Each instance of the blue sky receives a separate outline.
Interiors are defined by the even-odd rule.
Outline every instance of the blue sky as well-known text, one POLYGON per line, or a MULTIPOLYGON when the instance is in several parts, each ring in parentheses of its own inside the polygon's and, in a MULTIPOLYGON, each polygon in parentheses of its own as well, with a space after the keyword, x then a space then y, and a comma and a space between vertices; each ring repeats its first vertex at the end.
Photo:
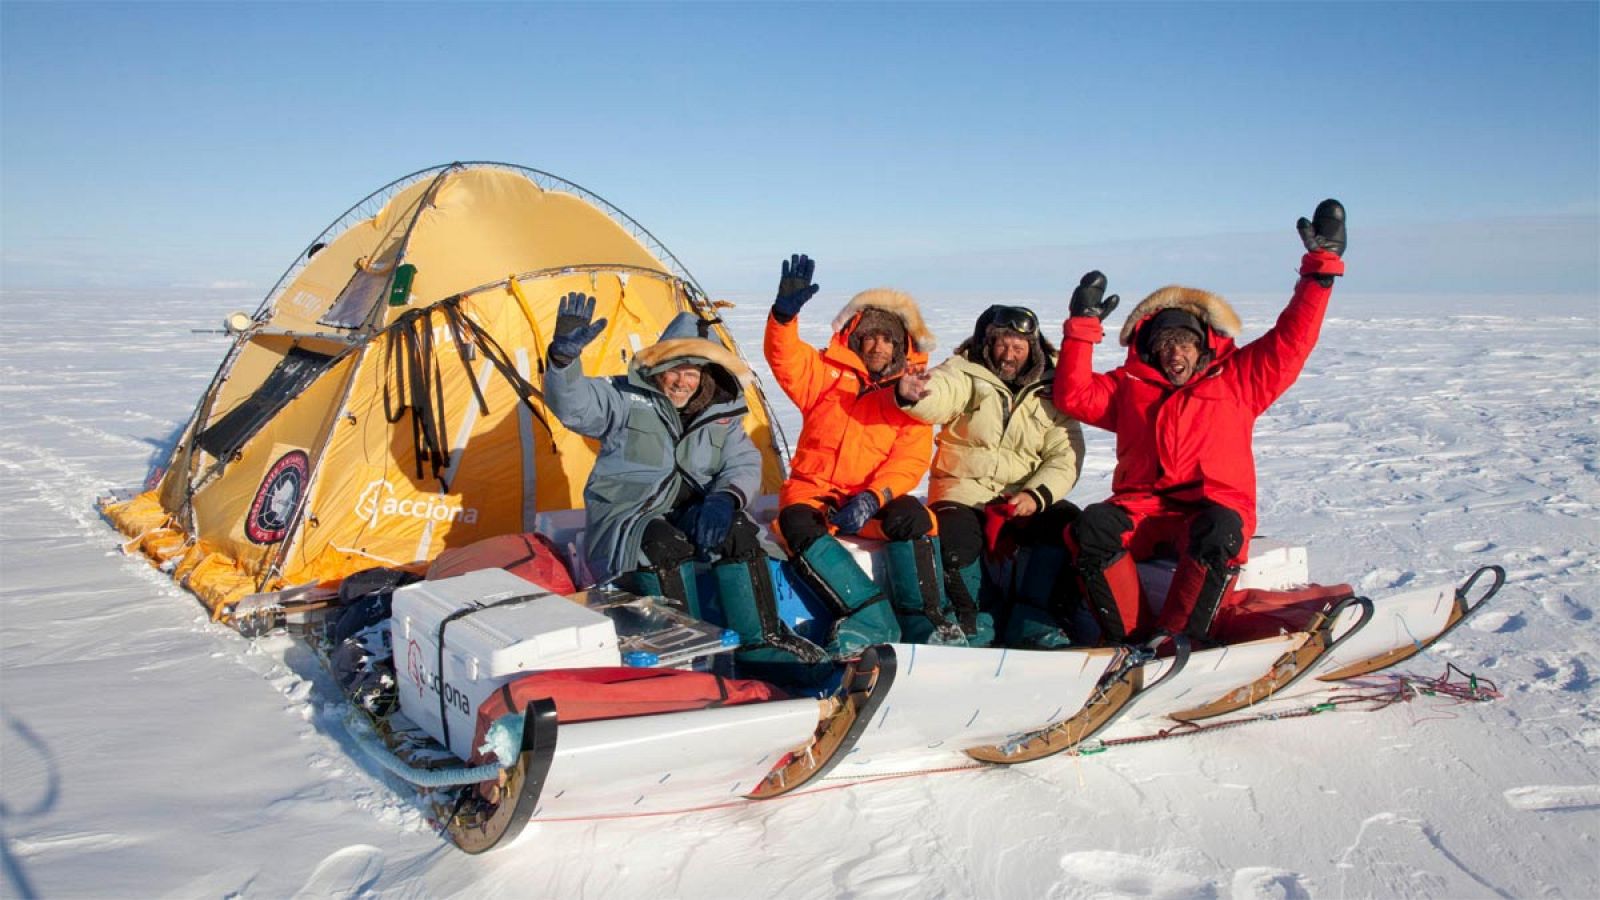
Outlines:
POLYGON ((1089 266, 1158 282, 1183 280, 1226 291, 1280 288, 1297 250, 1291 224, 1326 195, 1344 200, 1352 218, 1352 290, 1600 293, 1600 4, 618 4, 37 4, 6 1, 0 5, 0 281, 5 291, 107 286, 266 289, 311 237, 357 199, 400 175, 454 159, 494 159, 541 168, 586 186, 622 208, 664 240, 714 295, 744 297, 769 292, 776 260, 796 248, 812 252, 835 281, 896 284, 918 292, 1059 293, 1089 266))

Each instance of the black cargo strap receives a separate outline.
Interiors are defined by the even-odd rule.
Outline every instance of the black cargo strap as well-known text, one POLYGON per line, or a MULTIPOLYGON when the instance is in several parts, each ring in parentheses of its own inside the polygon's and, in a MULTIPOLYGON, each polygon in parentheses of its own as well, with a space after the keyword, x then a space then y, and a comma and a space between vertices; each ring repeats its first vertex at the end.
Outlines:
MULTIPOLYGON (((461 310, 460 305, 464 298, 458 295, 444 300, 438 306, 445 316, 457 341, 463 363, 470 377, 470 347, 475 345, 482 348, 484 355, 506 382, 512 386, 519 399, 549 434, 552 430, 540 410, 533 404, 533 400, 543 401, 542 391, 519 372, 512 358, 491 334, 461 310), (462 332, 466 332, 467 340, 462 340, 462 332)), ((488 408, 475 378, 469 378, 481 410, 487 415, 488 408)), ((541 369, 543 361, 536 359, 541 369)))
POLYGON ((446 700, 445 659, 445 631, 448 624, 456 620, 481 611, 525 602, 546 595, 537 591, 533 593, 515 595, 487 604, 473 604, 459 609, 445 617, 439 624, 435 634, 436 646, 436 676, 438 680, 437 691, 443 740, 444 745, 448 749, 450 745, 450 727, 446 700))
POLYGON ((416 452, 416 478, 422 479, 424 459, 431 464, 433 477, 439 479, 449 457, 440 417, 445 407, 442 378, 434 364, 435 359, 430 321, 425 310, 405 312, 390 328, 390 338, 386 345, 385 366, 391 374, 384 387, 384 411, 388 424, 397 424, 407 411, 411 412, 413 444, 416 452), (398 396, 391 399, 391 384, 398 396))
POLYGON ((417 479, 423 478, 425 461, 433 478, 448 492, 449 487, 444 476, 451 456, 446 421, 447 406, 434 343, 432 315, 436 309, 444 317, 481 414, 490 411, 470 364, 478 348, 513 389, 547 433, 551 433, 550 425, 533 401, 543 401, 542 393, 516 370, 514 362, 493 337, 460 309, 461 297, 456 295, 428 308, 406 312, 390 326, 384 364, 391 374, 384 384, 384 410, 387 423, 396 424, 410 410, 417 479))

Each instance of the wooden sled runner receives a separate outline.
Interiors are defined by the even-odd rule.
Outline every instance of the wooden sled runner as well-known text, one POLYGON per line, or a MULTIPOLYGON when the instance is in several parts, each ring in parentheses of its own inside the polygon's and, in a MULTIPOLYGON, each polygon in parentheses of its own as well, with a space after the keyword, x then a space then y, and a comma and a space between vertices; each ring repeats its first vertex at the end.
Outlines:
POLYGON ((1363 629, 1372 620, 1374 609, 1372 601, 1364 597, 1350 596, 1316 618, 1298 646, 1284 653, 1261 677, 1210 702, 1191 708, 1171 713, 1170 718, 1179 721, 1195 721, 1230 713, 1261 702, 1294 684, 1311 672, 1325 655, 1363 629))
POLYGON ((1392 599, 1383 605, 1384 618, 1375 637, 1387 626, 1393 639, 1403 634, 1410 638, 1385 651, 1352 661, 1345 659, 1351 654, 1330 654, 1329 665, 1316 677, 1321 681, 1330 682, 1348 679, 1390 667, 1411 658, 1431 646, 1453 630, 1496 595, 1505 582, 1506 574, 1502 566, 1491 565, 1478 568, 1452 594, 1441 591, 1422 591, 1392 599), (1472 600, 1471 595, 1477 583, 1486 573, 1492 576, 1492 582, 1481 596, 1472 600), (1431 637, 1421 641, 1411 635, 1411 627, 1420 627, 1426 632, 1435 622, 1431 637))
POLYGON ((787 755, 761 782, 757 789, 745 796, 753 799, 769 799, 787 793, 827 774, 858 740, 892 686, 896 672, 896 656, 893 646, 881 645, 867 648, 858 660, 849 665, 835 700, 836 710, 821 720, 814 739, 810 744, 787 755))
POLYGON ((1059 723, 1001 744, 966 749, 967 756, 982 762, 1007 765, 1033 761, 1073 749, 1097 735, 1129 710, 1141 695, 1178 676, 1185 669, 1189 656, 1189 644, 1181 635, 1174 639, 1174 655, 1168 658, 1151 660, 1131 651, 1124 651, 1125 656, 1106 678, 1080 711, 1059 723))

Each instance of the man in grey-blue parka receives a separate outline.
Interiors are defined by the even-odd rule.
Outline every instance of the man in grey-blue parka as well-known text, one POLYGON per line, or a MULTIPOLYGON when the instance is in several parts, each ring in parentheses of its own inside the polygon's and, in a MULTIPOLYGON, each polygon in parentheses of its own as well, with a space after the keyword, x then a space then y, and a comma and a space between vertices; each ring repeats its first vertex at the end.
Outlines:
POLYGON ((694 571, 696 556, 716 557, 713 569, 727 626, 740 633, 742 662, 815 663, 826 658, 821 649, 793 633, 778 617, 775 593, 757 526, 743 510, 760 489, 762 457, 742 425, 748 408, 743 391, 752 374, 740 357, 702 334, 698 316, 681 312, 668 326, 657 343, 636 353, 625 376, 586 377, 578 360, 584 347, 606 329, 606 320, 593 321, 595 299, 574 291, 561 299, 544 378, 545 402, 565 427, 602 442, 584 490, 586 517, 585 556, 591 575, 599 582, 625 575, 630 587, 680 603, 692 614, 700 614, 694 571))

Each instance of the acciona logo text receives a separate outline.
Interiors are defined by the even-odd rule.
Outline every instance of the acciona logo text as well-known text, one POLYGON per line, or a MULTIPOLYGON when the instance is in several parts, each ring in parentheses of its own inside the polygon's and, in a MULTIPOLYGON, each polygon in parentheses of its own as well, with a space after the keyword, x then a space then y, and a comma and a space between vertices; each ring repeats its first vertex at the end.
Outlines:
POLYGON ((458 500, 435 494, 423 494, 413 497, 397 497, 394 486, 386 480, 378 480, 369 483, 359 496, 354 511, 356 516, 375 528, 382 519, 394 517, 441 522, 460 522, 470 525, 478 521, 478 510, 463 506, 458 500))

